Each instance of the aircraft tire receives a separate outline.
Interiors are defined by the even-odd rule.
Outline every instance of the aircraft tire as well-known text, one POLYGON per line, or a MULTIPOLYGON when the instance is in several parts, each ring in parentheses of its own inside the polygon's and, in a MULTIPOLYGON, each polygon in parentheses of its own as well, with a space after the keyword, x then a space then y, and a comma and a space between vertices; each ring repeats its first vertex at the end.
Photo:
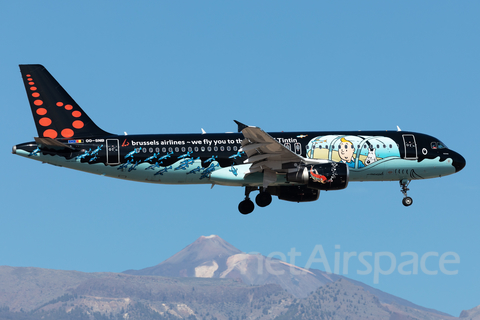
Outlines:
POLYGON ((256 196, 255 200, 256 204, 260 207, 265 207, 271 204, 272 200, 272 197, 270 193, 266 192, 261 192, 256 196))
POLYGON ((246 215, 251 213, 254 209, 254 204, 250 199, 246 199, 239 203, 238 208, 238 209, 242 215, 243 214, 246 215))
POLYGON ((404 199, 403 197, 402 204, 407 207, 411 205, 412 205, 413 201, 414 200, 410 197, 405 197, 404 199))

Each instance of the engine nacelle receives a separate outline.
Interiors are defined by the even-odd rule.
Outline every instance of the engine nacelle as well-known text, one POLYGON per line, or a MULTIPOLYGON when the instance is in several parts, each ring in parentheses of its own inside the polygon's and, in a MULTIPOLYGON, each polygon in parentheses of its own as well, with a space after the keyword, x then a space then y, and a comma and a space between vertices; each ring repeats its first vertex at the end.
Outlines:
POLYGON ((340 190, 347 187, 349 178, 349 171, 348 166, 344 163, 331 162, 322 164, 310 165, 299 167, 298 171, 291 173, 287 173, 286 177, 286 181, 300 183, 305 185, 309 188, 321 190, 340 190))
MULTIPOLYGON (((307 186, 303 186, 297 185, 299 186, 284 186, 274 187, 274 195, 277 195, 280 200, 290 201, 295 202, 305 202, 316 201, 319 197, 320 191, 316 189, 308 188, 307 186)), ((271 187, 268 188, 271 189, 271 187)))

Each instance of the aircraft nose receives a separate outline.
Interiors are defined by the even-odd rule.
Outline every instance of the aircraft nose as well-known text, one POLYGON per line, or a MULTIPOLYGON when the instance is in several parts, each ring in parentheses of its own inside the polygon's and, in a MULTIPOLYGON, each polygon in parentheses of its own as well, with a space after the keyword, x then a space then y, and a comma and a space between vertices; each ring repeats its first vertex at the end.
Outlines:
POLYGON ((455 167, 456 171, 457 172, 461 171, 465 166, 466 165, 466 161, 464 157, 461 155, 457 153, 455 153, 455 155, 453 158, 453 166, 455 167))

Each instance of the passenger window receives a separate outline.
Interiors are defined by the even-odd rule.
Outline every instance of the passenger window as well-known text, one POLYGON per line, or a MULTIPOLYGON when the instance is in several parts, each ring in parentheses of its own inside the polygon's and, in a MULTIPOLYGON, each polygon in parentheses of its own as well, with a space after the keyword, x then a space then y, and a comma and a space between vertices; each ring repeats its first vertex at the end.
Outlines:
POLYGON ((175 149, 175 152, 179 152, 179 148, 177 146, 175 149))
POLYGON ((229 146, 227 146, 227 151, 231 151, 231 147, 229 146))
POLYGON ((164 146, 162 149, 163 154, 164 152, 165 154, 167 150, 164 146))
POLYGON ((188 152, 192 152, 192 147, 188 147, 188 152))
POLYGON ((208 152, 211 152, 212 148, 210 147, 207 148, 208 152))
POLYGON ((197 147, 194 148, 195 152, 198 152, 199 148, 197 147))

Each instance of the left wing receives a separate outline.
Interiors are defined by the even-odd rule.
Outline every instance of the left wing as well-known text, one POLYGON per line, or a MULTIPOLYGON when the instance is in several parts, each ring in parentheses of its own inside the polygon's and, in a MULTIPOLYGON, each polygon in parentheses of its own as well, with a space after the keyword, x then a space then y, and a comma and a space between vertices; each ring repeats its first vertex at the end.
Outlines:
POLYGON ((305 158, 291 151, 280 143, 274 138, 260 128, 251 126, 247 126, 235 120, 239 127, 239 131, 241 131, 245 138, 241 143, 242 147, 241 151, 244 151, 248 158, 244 163, 251 165, 246 175, 257 172, 263 172, 264 176, 263 187, 265 188, 270 184, 276 182, 276 173, 286 173, 290 171, 296 171, 299 164, 316 164, 329 162, 326 160, 314 160, 305 158))

